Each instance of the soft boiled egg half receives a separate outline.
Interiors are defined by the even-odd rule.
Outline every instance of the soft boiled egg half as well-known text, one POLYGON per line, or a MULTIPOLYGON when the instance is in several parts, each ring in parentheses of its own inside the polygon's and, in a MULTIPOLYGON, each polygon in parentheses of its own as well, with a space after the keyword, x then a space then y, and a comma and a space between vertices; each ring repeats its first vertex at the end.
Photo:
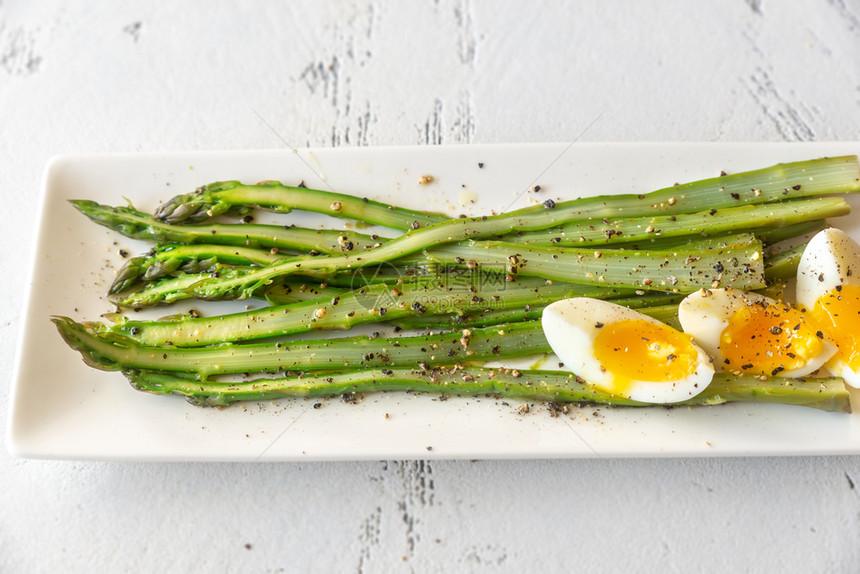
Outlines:
POLYGON ((687 296, 679 305, 679 320, 684 330, 714 359, 716 368, 724 371, 767 376, 800 377, 808 375, 822 367, 836 352, 836 348, 825 340, 822 333, 807 320, 800 311, 786 304, 765 296, 734 289, 702 289, 687 296))
POLYGON ((657 320, 631 309, 602 300, 587 298, 574 298, 556 302, 545 308, 542 317, 542 326, 548 343, 565 366, 586 382, 608 393, 647 403, 673 403, 686 400, 702 392, 710 383, 714 371, 709 357, 685 334, 657 320))
POLYGON ((833 227, 820 232, 809 241, 799 262, 797 275, 796 298, 798 305, 804 308, 810 320, 839 350, 827 364, 827 369, 836 376, 841 376, 847 385, 860 389, 860 245, 844 232, 833 227))

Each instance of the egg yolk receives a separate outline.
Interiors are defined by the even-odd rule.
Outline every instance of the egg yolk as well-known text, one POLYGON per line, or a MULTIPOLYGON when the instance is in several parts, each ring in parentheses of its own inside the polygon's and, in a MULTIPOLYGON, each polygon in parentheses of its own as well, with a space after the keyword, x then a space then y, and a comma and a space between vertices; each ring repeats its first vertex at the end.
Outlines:
POLYGON ((593 343, 595 357, 614 378, 613 390, 621 392, 629 388, 633 381, 664 381, 668 383, 685 378, 694 372, 698 355, 697 349, 693 346, 688 336, 666 325, 653 323, 639 319, 618 321, 602 327, 593 343))
POLYGON ((807 322, 801 312, 787 306, 777 306, 764 303, 755 303, 743 307, 734 312, 729 319, 729 323, 720 336, 720 349, 724 359, 723 369, 729 371, 738 371, 753 374, 776 376, 782 372, 801 367, 823 351, 822 335, 811 325, 807 322))
POLYGON ((846 285, 830 291, 816 301, 814 308, 809 313, 810 320, 838 347, 836 357, 847 363, 852 370, 860 370, 860 286, 846 285))

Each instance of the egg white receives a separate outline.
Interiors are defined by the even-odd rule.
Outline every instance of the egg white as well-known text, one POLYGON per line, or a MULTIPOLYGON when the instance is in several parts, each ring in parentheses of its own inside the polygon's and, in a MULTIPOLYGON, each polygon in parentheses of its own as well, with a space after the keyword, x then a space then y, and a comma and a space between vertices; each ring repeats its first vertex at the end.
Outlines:
MULTIPOLYGON (((568 369, 587 382, 612 392, 614 380, 610 365, 603 365, 595 356, 594 341, 601 329, 616 322, 628 320, 640 320, 655 324, 663 323, 637 311, 602 300, 587 298, 574 298, 555 302, 544 309, 542 317, 542 327, 548 342, 555 353, 568 369)), ((639 380, 631 381, 622 395, 634 400, 649 403, 665 404, 684 401, 702 392, 709 384, 714 372, 710 359, 701 348, 693 344, 697 354, 694 371, 686 377, 675 381, 655 381, 639 380)))
MULTIPOLYGON (((849 285, 860 286, 860 245, 845 232, 835 228, 829 228, 818 233, 809 241, 798 264, 796 287, 796 299, 798 304, 809 309, 813 308, 817 300, 840 285, 845 286, 849 285)), ((835 356, 826 366, 833 375, 842 377, 847 384, 855 388, 860 388, 860 370, 853 370, 846 362, 835 356)))
MULTIPOLYGON (((679 305, 679 320, 684 331, 693 336, 694 340, 713 358, 717 366, 723 365, 725 357, 720 346, 721 333, 729 326, 729 319, 737 311, 745 307, 762 303, 778 307, 784 305, 771 298, 759 294, 728 288, 726 289, 702 289, 687 296, 679 305)), ((802 366, 780 372, 778 376, 795 378, 808 375, 821 368, 836 351, 836 347, 825 341, 821 352, 802 366)))
POLYGON ((860 286, 860 245, 844 232, 835 228, 829 228, 818 233, 810 240, 805 248, 798 265, 796 289, 796 300, 802 306, 811 308, 820 297, 840 285, 849 285, 860 286))

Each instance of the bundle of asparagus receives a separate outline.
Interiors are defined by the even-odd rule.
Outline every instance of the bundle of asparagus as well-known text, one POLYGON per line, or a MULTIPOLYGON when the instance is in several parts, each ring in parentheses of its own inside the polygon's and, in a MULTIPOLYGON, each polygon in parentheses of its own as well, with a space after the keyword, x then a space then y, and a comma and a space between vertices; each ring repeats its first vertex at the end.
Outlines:
MULTIPOLYGON (((252 185, 223 181, 168 200, 151 216, 129 206, 111 207, 80 199, 71 203, 87 217, 128 237, 156 242, 151 252, 128 260, 109 289, 112 300, 121 308, 142 308, 192 298, 208 300, 265 299, 269 304, 257 310, 207 317, 187 315, 155 321, 137 321, 116 313, 112 323, 78 323, 64 316, 53 319, 63 338, 94 368, 122 371, 134 388, 157 394, 180 394, 194 404, 223 406, 234 401, 399 390, 471 395, 481 394, 530 400, 640 406, 644 404, 603 393, 567 371, 523 370, 484 367, 487 362, 550 352, 539 321, 543 308, 556 300, 584 296, 609 300, 677 324, 677 304, 684 295, 701 288, 727 287, 768 292, 793 275, 803 243, 778 251, 771 247, 825 227, 827 219, 850 211, 841 195, 860 191, 857 157, 849 156, 791 163, 669 187, 647 194, 596 197, 538 205, 500 215, 455 218, 388 205, 358 197, 268 182, 252 185), (402 231, 396 237, 251 223, 253 209, 314 211, 402 231), (415 331, 390 336, 301 339, 300 334, 377 323, 415 331), (240 382, 224 378, 244 373, 240 382), (231 217, 245 222, 223 222, 231 217)), ((839 378, 782 381, 720 373, 705 392, 682 404, 712 404, 730 401, 773 401, 832 410, 847 410, 848 396, 839 378)))

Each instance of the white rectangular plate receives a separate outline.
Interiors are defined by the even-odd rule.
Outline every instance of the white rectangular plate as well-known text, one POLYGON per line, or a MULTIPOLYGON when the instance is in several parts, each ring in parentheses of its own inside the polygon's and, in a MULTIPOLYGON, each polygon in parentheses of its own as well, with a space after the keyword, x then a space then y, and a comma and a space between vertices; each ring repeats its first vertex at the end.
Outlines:
MULTIPOLYGON (((193 407, 177 397, 154 396, 134 391, 119 373, 92 370, 63 342, 48 319, 53 313, 90 321, 113 309, 103 294, 121 263, 120 248, 137 254, 147 247, 87 221, 66 200, 79 198, 120 205, 126 197, 139 209, 152 212, 158 202, 213 181, 235 179, 251 182, 273 179, 377 199, 415 208, 442 211, 453 215, 499 212, 540 201, 610 193, 642 193, 679 182, 816 157, 860 153, 860 143, 742 144, 637 143, 633 144, 558 144, 211 152, 61 157, 50 162, 45 174, 37 247, 14 375, 7 445, 15 455, 32 458, 159 460, 281 460, 771 455, 860 453, 860 418, 856 416, 781 405, 745 404, 666 409, 575 408, 567 415, 551 417, 546 407, 537 403, 525 414, 517 403, 485 398, 449 398, 397 393, 369 395, 355 405, 336 400, 286 400, 254 403, 217 410, 193 407), (433 183, 419 185, 422 175, 433 175, 433 183)), ((280 220, 318 226, 328 218, 295 212, 280 220)), ((835 223, 860 239, 860 217, 855 213, 835 223)))

